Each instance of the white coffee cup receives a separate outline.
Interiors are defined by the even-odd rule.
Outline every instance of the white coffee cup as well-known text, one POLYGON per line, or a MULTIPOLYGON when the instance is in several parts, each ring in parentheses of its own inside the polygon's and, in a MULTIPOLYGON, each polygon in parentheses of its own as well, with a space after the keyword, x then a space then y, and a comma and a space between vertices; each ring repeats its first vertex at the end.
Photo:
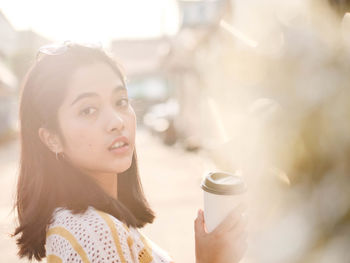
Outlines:
POLYGON ((230 173, 224 172, 210 172, 202 179, 201 187, 204 191, 204 217, 207 230, 209 232, 213 231, 236 206, 243 201, 243 194, 246 190, 246 186, 244 181, 242 177, 230 173))

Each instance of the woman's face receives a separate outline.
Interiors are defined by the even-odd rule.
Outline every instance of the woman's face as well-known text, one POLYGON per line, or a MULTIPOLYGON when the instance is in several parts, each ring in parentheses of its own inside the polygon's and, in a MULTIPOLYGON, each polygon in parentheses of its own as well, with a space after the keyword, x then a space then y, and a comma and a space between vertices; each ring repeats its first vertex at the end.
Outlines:
POLYGON ((80 68, 75 71, 69 83, 66 96, 58 112, 58 120, 64 140, 63 148, 63 152, 66 158, 76 167, 88 174, 99 175, 120 173, 128 169, 131 165, 135 142, 136 118, 134 110, 129 103, 127 91, 118 75, 106 64, 102 62, 85 66, 80 68), (124 136, 127 141, 128 145, 120 148, 109 149, 120 136, 124 136))

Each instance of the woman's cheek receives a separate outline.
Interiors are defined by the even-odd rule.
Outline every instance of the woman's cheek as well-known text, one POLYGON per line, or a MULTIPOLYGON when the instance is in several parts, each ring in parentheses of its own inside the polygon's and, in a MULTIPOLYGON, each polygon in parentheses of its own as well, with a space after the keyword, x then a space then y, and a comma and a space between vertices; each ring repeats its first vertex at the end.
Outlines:
POLYGON ((90 137, 94 137, 93 136, 89 136, 89 132, 88 134, 89 129, 87 127, 85 128, 73 126, 70 130, 67 140, 69 148, 70 148, 71 152, 80 151, 90 152, 93 148, 92 141, 90 137))

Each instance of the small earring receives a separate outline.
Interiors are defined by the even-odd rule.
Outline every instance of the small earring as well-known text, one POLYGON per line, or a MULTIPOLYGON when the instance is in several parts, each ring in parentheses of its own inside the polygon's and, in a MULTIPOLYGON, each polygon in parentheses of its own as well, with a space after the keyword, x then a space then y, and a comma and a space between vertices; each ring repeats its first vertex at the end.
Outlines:
POLYGON ((56 152, 55 151, 56 159, 56 160, 60 161, 59 160, 60 155, 62 158, 65 158, 65 156, 63 152, 60 153, 56 152))

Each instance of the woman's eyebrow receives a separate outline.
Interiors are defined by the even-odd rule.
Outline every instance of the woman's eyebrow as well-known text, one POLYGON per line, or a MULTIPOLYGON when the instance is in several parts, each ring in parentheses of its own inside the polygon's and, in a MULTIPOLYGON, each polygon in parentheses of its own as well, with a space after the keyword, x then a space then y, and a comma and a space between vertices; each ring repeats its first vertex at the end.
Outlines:
MULTIPOLYGON (((99 95, 97 93, 87 92, 88 93, 83 93, 78 96, 71 104, 71 106, 77 102, 78 101, 84 98, 89 97, 95 97, 99 95)), ((127 89, 122 85, 118 85, 113 89, 112 93, 116 93, 120 91, 127 91, 127 89)))
POLYGON ((90 92, 88 93, 83 93, 78 96, 71 104, 71 106, 81 99, 88 97, 92 97, 99 96, 95 93, 90 92))

